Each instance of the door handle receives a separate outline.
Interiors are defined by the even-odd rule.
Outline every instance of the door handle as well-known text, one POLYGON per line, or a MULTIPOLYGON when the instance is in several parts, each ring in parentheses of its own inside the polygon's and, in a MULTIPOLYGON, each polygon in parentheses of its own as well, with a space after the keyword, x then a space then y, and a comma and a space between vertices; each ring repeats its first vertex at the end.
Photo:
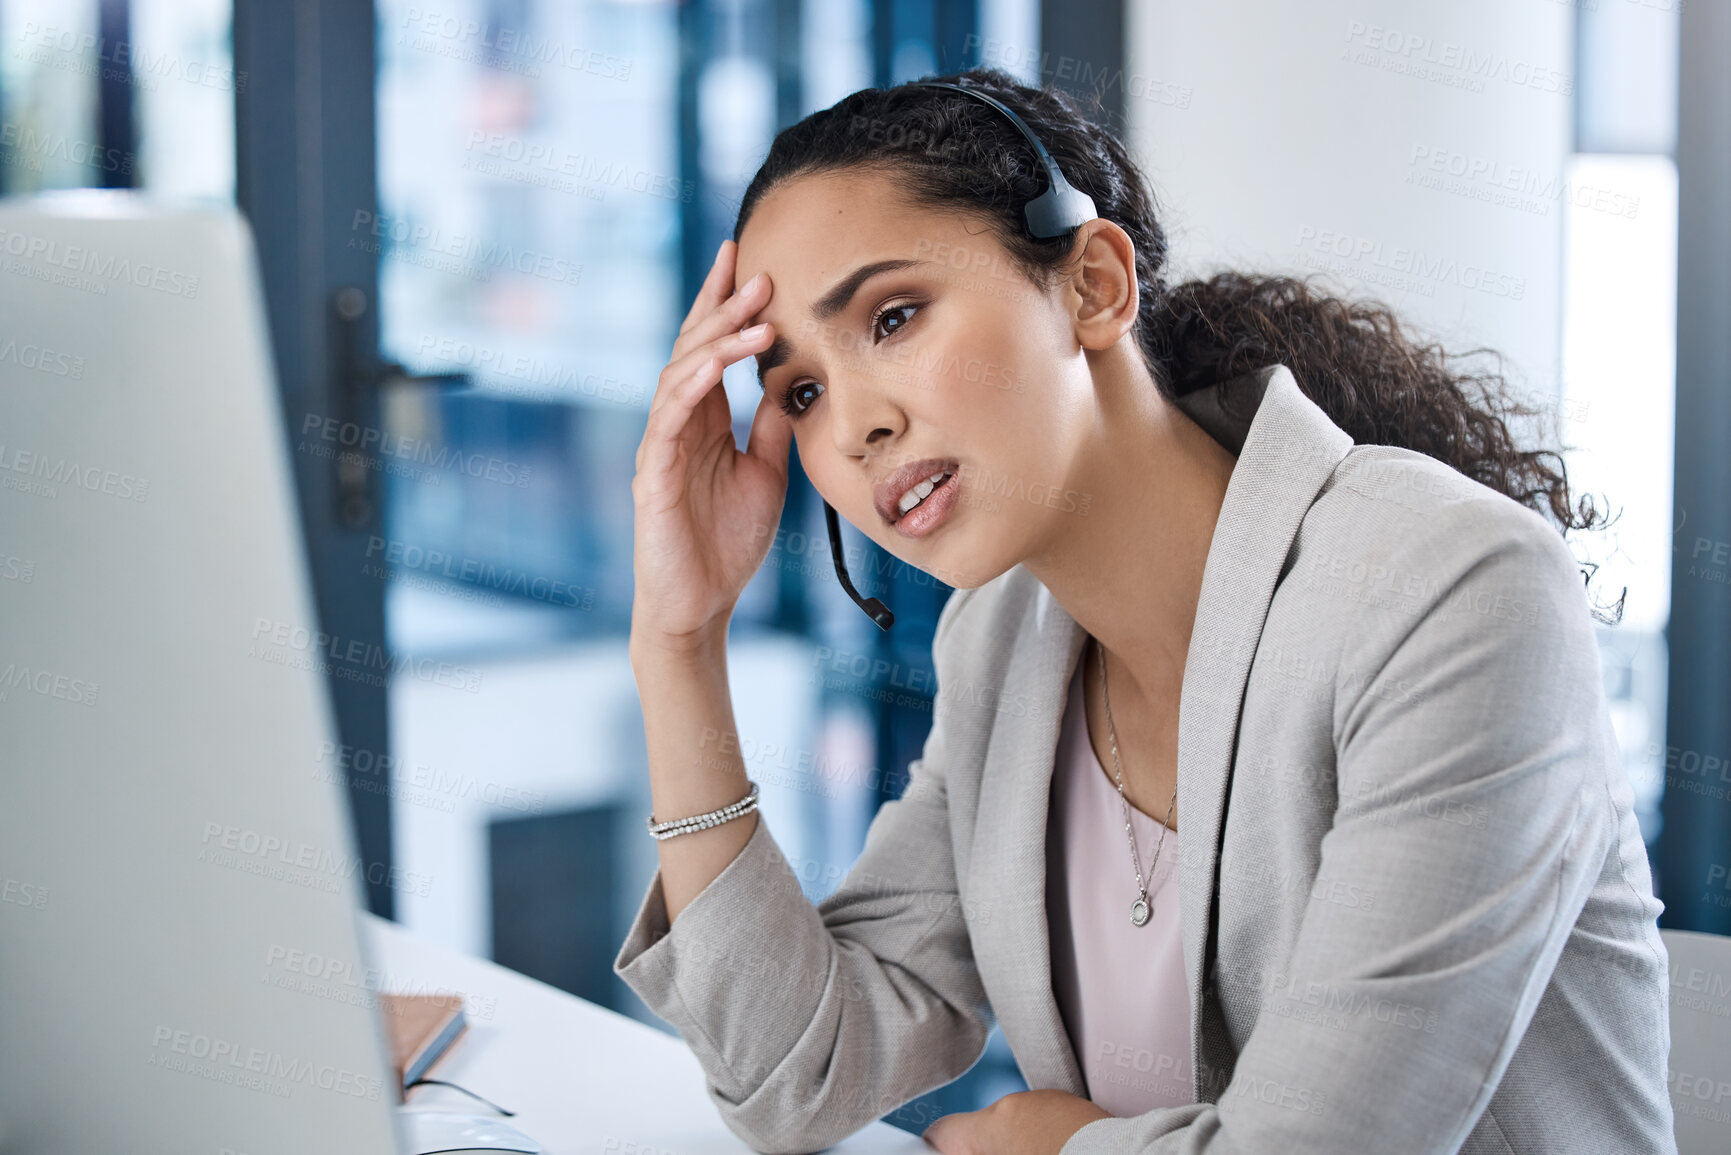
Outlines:
POLYGON ((402 364, 377 356, 377 326, 368 320, 373 308, 367 292, 355 286, 344 286, 331 293, 335 415, 342 428, 357 428, 363 431, 356 447, 332 454, 332 487, 338 523, 351 530, 372 524, 379 508, 372 477, 381 471, 375 445, 383 441, 382 416, 377 401, 379 391, 388 384, 447 389, 471 389, 473 382, 467 373, 415 374, 402 364), (364 434, 374 428, 373 438, 364 434))

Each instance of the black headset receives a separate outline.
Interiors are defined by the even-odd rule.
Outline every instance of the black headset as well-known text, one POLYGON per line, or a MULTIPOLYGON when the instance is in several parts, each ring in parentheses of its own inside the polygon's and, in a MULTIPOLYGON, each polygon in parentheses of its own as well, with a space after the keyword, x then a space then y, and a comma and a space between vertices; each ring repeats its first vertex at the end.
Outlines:
MULTIPOLYGON (((975 88, 946 82, 920 81, 913 86, 946 88, 966 93, 988 103, 1003 113, 1030 144, 1048 176, 1049 188, 1025 204, 1024 213, 1027 232, 1036 239, 1047 239, 1063 235, 1098 216, 1093 199, 1068 183, 1055 160, 1019 116, 1001 101, 975 88)), ((884 631, 894 624, 894 615, 879 598, 862 598, 855 588, 846 569, 837 513, 825 499, 824 506, 833 559, 839 583, 852 600, 884 631)))

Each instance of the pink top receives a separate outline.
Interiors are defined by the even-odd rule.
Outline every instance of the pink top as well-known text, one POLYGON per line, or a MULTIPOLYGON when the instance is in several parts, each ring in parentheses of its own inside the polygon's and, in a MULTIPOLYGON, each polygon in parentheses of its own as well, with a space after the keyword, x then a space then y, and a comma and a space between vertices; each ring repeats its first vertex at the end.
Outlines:
POLYGON ((1081 661, 1071 681, 1056 754, 1046 846, 1046 889, 1054 992, 1093 1103, 1121 1118, 1194 1102, 1190 1045, 1189 1002, 1179 922, 1178 835, 1158 821, 1133 806, 1129 811, 1145 878, 1158 845, 1162 846, 1148 888, 1154 912, 1140 928, 1131 922, 1131 905, 1138 895, 1116 780, 1093 753, 1083 701, 1081 661))

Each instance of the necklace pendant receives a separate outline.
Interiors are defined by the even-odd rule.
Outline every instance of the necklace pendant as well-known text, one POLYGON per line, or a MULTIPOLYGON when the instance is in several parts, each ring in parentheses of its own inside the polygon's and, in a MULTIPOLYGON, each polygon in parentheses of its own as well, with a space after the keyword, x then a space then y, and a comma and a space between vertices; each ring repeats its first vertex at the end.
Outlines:
POLYGON ((1131 905, 1131 920, 1134 925, 1139 927, 1144 925, 1148 922, 1151 912, 1149 901, 1139 897, 1131 905))

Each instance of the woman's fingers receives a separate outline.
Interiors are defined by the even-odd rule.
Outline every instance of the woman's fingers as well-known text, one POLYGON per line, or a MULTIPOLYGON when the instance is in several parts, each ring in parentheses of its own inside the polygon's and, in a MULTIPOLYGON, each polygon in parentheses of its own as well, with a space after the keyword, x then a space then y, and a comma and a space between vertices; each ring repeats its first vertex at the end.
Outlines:
POLYGON ((667 390, 659 407, 650 413, 639 455, 639 472, 653 475, 672 468, 678 456, 680 436, 698 402, 722 380, 722 363, 719 357, 711 357, 695 367, 690 377, 667 390))
POLYGON ((695 350, 664 368, 651 402, 644 433, 637 455, 637 467, 640 473, 644 468, 647 450, 656 440, 677 440, 693 405, 687 404, 670 426, 664 414, 670 402, 682 392, 695 390, 698 399, 721 382, 724 367, 743 354, 752 342, 737 334, 717 338, 708 345, 695 350))
POLYGON ((669 360, 676 360, 690 350, 721 335, 739 330, 750 318, 766 306, 772 291, 767 275, 760 273, 738 291, 730 295, 707 314, 699 318, 676 339, 669 360))
POLYGON ((759 274, 737 292, 731 289, 736 276, 738 255, 737 244, 725 241, 681 326, 674 348, 674 357, 682 349, 711 337, 722 322, 729 322, 732 329, 738 329, 750 315, 760 309, 768 298, 761 291, 769 286, 767 274, 759 274))
MULTIPOLYGON (((659 390, 649 416, 645 434, 646 443, 652 437, 671 443, 677 441, 697 407, 722 385, 724 368, 743 355, 736 350, 730 355, 724 355, 732 338, 719 338, 716 343, 724 351, 710 355, 689 368, 687 375, 673 378, 669 387, 659 390)), ((716 400, 725 419, 729 409, 724 391, 716 400)), ((741 342, 746 346, 761 340, 762 334, 756 339, 741 342)))
MULTIPOLYGON (((650 420, 660 419, 658 434, 670 443, 676 441, 691 419, 695 410, 721 388, 723 370, 729 361, 719 356, 713 356, 698 365, 690 377, 678 383, 667 395, 658 414, 652 412, 650 420)), ((730 409, 724 391, 714 398, 722 421, 728 423, 730 409)), ((729 448, 734 446, 729 434, 729 448)), ((661 458, 667 462, 672 458, 661 458)))
MULTIPOLYGON (((730 292, 737 264, 737 245, 729 239, 722 246, 681 327, 668 363, 662 372, 652 399, 648 420, 637 454, 637 472, 672 469, 680 450, 680 439, 696 408, 721 381, 726 366, 767 347, 773 336, 767 323, 742 332, 740 326, 767 303, 771 289, 767 275, 762 273, 737 292, 730 292)), ((760 421, 782 416, 773 409, 767 419, 760 404, 751 441, 778 463, 785 462, 788 432, 781 433, 778 452, 776 431, 770 429, 767 440, 756 435, 760 421)))
POLYGON ((664 370, 650 407, 651 417, 665 404, 669 396, 679 391, 698 367, 711 358, 719 358, 724 367, 766 348, 774 337, 771 327, 766 323, 753 329, 724 331, 675 358, 664 370))

